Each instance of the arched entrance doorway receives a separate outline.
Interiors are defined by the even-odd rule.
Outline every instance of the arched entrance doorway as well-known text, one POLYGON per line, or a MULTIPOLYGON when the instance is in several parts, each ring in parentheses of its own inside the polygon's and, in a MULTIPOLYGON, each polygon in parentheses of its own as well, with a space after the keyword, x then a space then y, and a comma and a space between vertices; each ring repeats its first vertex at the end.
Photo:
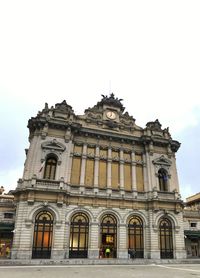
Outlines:
POLYGON ((166 218, 162 218, 160 222, 159 228, 160 236, 160 258, 163 259, 173 258, 173 245, 172 228, 172 224, 170 220, 166 218))
POLYGON ((144 256, 144 250, 143 231, 143 224, 142 220, 138 217, 136 216, 132 216, 128 224, 128 240, 129 240, 128 244, 129 254, 132 256, 136 258, 143 258, 144 256))
POLYGON ((32 258, 42 258, 47 259, 51 257, 52 240, 53 228, 53 218, 52 214, 48 211, 42 211, 37 214, 35 219, 34 232, 33 241, 32 254, 32 258))
POLYGON ((89 224, 89 220, 87 216, 83 213, 78 213, 74 215, 71 220, 70 233, 70 241, 69 258, 87 258, 88 254, 88 244, 89 224))
POLYGON ((110 249, 109 257, 112 258, 116 258, 117 256, 117 223, 116 219, 113 215, 109 214, 107 214, 103 216, 101 223, 101 232, 100 237, 101 235, 100 243, 101 241, 100 249, 102 250, 103 256, 104 258, 105 256, 106 247, 110 249))

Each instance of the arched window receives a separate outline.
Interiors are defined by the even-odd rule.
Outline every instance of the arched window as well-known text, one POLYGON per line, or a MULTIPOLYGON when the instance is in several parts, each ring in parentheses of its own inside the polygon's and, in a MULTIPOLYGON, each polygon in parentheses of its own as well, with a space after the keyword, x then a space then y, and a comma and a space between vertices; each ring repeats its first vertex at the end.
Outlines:
POLYGON ((70 233, 70 244, 69 257, 72 258, 87 258, 88 254, 88 245, 89 225, 89 220, 87 216, 83 213, 78 213, 73 216, 71 220, 70 233))
POLYGON ((32 254, 32 258, 42 258, 49 259, 51 256, 52 239, 53 229, 53 218, 52 214, 48 211, 42 211, 36 215, 35 221, 34 232, 33 241, 32 254))
POLYGON ((44 179, 50 179, 54 180, 55 179, 56 169, 57 164, 57 160, 56 158, 51 156, 52 157, 48 157, 45 164, 44 177, 44 179))
POLYGON ((161 191, 168 191, 168 178, 167 173, 164 169, 160 169, 158 172, 159 189, 161 191))
POLYGON ((170 220, 166 218, 162 218, 160 222, 159 228, 160 236, 160 255, 161 259, 164 259, 173 258, 173 245, 172 228, 172 224, 170 220))
POLYGON ((138 217, 137 216, 133 216, 130 220, 128 224, 128 250, 130 255, 137 258, 143 258, 144 256, 144 249, 143 230, 143 224, 142 220, 138 217))
POLYGON ((113 215, 109 214, 107 214, 102 218, 101 225, 101 244, 100 248, 102 251, 104 257, 105 255, 105 251, 108 246, 110 250, 110 252, 109 257, 114 258, 116 258, 117 252, 117 223, 116 219, 113 215))

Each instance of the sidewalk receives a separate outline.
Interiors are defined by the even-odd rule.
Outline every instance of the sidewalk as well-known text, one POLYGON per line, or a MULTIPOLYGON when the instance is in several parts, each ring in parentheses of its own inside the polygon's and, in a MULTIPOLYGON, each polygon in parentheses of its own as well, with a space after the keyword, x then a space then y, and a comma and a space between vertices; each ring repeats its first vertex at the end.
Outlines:
POLYGON ((167 259, 163 260, 145 259, 65 259, 61 260, 43 259, 23 260, 19 260, 5 259, 7 260, 0 259, 0 266, 11 266, 38 265, 149 265, 153 264, 157 265, 164 264, 200 264, 200 258, 196 258, 198 259, 167 259))

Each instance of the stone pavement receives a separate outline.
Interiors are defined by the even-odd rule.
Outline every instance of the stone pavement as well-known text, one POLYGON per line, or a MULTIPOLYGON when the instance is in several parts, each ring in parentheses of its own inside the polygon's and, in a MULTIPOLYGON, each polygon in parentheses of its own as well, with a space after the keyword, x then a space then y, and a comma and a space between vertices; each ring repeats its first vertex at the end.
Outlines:
POLYGON ((0 259, 0 266, 9 266, 16 265, 14 266, 27 265, 149 265, 156 264, 154 265, 173 264, 200 264, 200 258, 195 259, 159 259, 107 259, 64 259, 62 260, 44 259, 20 260, 16 259, 15 260, 7 259, 6 260, 0 259))
POLYGON ((160 264, 136 265, 138 264, 130 265, 118 265, 113 265, 40 265, 18 266, 14 265, 10 266, 0 266, 0 277, 13 278, 33 278, 37 277, 46 278, 103 278, 131 278, 133 277, 140 278, 189 278, 200 277, 200 264, 160 264))

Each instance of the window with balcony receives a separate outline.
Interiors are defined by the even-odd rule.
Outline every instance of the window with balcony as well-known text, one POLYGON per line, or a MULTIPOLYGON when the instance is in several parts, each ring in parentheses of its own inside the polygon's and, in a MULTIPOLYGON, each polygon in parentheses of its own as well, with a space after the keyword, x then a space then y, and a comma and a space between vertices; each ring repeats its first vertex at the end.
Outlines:
POLYGON ((50 179, 54 180, 55 178, 57 163, 57 159, 54 157, 51 156, 47 158, 45 165, 44 175, 44 179, 50 179))
POLYGON ((159 188, 160 191, 168 191, 168 178, 167 173, 164 169, 160 169, 158 172, 158 176, 159 188))

